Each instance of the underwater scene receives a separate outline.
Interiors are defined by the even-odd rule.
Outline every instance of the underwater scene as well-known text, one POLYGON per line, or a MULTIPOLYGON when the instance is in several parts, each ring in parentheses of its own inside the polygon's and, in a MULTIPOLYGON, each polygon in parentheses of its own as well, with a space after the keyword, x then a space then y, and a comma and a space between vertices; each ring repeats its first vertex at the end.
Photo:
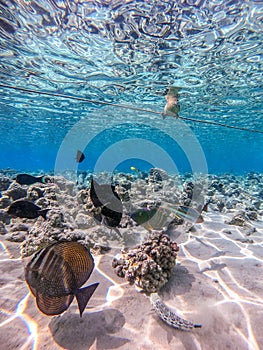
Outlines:
POLYGON ((0 350, 103 350, 109 349, 132 350, 263 350, 263 93, 262 79, 263 0, 0 0, 0 339, 0 350))

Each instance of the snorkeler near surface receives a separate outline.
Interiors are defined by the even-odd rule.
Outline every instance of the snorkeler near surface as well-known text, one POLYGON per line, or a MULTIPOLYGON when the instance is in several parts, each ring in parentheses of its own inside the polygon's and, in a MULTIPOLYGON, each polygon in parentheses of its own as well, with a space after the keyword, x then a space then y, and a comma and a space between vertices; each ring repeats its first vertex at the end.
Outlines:
POLYGON ((172 86, 167 88, 165 97, 167 102, 164 108, 164 112, 162 114, 164 120, 167 117, 165 116, 169 116, 177 118, 180 116, 178 114, 180 110, 179 100, 179 96, 178 93, 180 89, 181 88, 177 87, 172 86))

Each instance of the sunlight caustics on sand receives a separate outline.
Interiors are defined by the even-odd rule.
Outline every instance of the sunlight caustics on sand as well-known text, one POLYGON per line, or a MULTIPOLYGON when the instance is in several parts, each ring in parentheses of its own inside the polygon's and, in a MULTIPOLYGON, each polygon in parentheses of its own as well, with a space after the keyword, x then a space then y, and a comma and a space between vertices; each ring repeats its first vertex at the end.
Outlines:
MULTIPOLYGON (((191 332, 187 336, 187 340, 193 349, 206 349, 204 342, 205 337, 213 339, 216 329, 220 328, 227 338, 231 332, 234 342, 238 342, 240 349, 261 350, 261 333, 258 328, 263 312, 263 300, 261 271, 263 264, 263 226, 260 218, 256 223, 257 230, 253 235, 253 243, 238 226, 227 226, 225 222, 227 215, 210 212, 204 215, 204 222, 195 225, 196 231, 182 233, 178 239, 179 249, 174 277, 179 279, 169 293, 164 290, 165 303, 182 317, 202 324, 202 328, 191 332), (180 281, 180 268, 189 272, 180 281), (190 275, 194 282, 187 287, 187 279, 190 275), (186 286, 186 291, 180 290, 186 286)), ((135 290, 127 282, 115 276, 110 269, 110 256, 105 260, 105 255, 94 256, 96 274, 100 276, 102 297, 101 302, 93 302, 87 309, 85 314, 92 318, 93 313, 105 312, 105 319, 111 321, 111 316, 107 316, 107 310, 123 304, 123 308, 131 308, 128 314, 134 316, 125 316, 125 322, 121 330, 132 339, 136 338, 136 346, 142 349, 158 349, 165 333, 160 338, 156 340, 156 330, 161 327, 169 333, 175 343, 185 349, 185 340, 174 336, 181 333, 162 323, 151 309, 150 302, 146 296, 135 291, 131 300, 126 291, 135 290), (141 305, 148 310, 144 315, 140 309, 141 305), (103 290, 103 282, 108 288, 103 290)), ((2 288, 2 298, 13 287, 14 294, 9 297, 11 304, 16 298, 16 305, 10 308, 6 302, 2 303, 1 315, 0 331, 8 326, 11 332, 15 332, 15 322, 20 320, 27 335, 21 333, 20 345, 23 350, 30 349, 34 350, 41 349, 43 333, 48 339, 50 335, 42 321, 50 323, 50 318, 42 316, 36 309, 35 303, 29 292, 21 294, 21 283, 13 286, 14 279, 10 278, 2 288)), ((24 264, 21 258, 14 258, 7 244, 1 242, 0 263, 3 270, 10 266, 19 267, 22 275, 24 264)), ((73 314, 78 311, 73 308, 64 313, 73 314)), ((59 349, 50 339, 53 349, 59 349)), ((169 349, 169 343, 163 349, 169 349)), ((124 345, 123 349, 130 349, 124 345)), ((216 349, 220 349, 220 343, 216 349)))
MULTIPOLYGON (((0 314, 8 318, 0 323, 0 328, 5 326, 9 324, 10 327, 12 327, 12 322, 19 318, 24 324, 29 334, 25 342, 20 349, 25 350, 29 349, 29 345, 32 350, 36 350, 38 347, 38 326, 35 320, 34 320, 26 314, 25 310, 26 308, 30 294, 29 292, 16 304, 15 312, 11 312, 10 310, 0 309, 0 314)), ((16 259, 12 259, 10 254, 7 248, 2 241, 0 244, 1 249, 0 256, 0 264, 21 260, 20 258, 16 259)))

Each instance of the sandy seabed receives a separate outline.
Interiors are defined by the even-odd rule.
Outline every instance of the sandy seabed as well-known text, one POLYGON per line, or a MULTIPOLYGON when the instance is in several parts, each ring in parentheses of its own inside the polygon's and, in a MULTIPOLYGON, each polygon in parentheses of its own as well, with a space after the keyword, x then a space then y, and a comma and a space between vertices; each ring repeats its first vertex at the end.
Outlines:
POLYGON ((259 350, 263 348, 262 322, 263 318, 263 222, 259 219, 252 224, 256 229, 248 238, 241 227, 225 224, 231 214, 210 210, 204 216, 204 223, 195 224, 195 230, 181 234, 176 240, 180 248, 172 277, 159 293, 165 303, 183 317, 196 323, 201 323, 202 327, 186 332, 172 328, 159 319, 152 307, 148 297, 116 275, 112 267, 112 259, 119 251, 116 247, 104 254, 94 256, 96 266, 87 284, 98 281, 100 284, 90 301, 81 319, 75 299, 66 312, 60 316, 50 317, 44 315, 37 309, 34 297, 30 294, 24 279, 24 267, 28 258, 20 258, 20 244, 5 239, 5 235, 0 236, 0 264, 1 268, 0 281, 1 292, 0 297, 0 350, 27 349, 41 350, 45 349, 54 350, 58 349, 81 350, 87 349, 154 350, 174 349, 179 350, 259 350))

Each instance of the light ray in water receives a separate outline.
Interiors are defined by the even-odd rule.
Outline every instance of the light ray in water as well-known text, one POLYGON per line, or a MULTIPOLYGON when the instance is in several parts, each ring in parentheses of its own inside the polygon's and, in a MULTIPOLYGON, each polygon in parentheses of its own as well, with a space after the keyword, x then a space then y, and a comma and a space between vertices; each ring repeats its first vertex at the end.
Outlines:
POLYGON ((127 282, 120 284, 117 283, 105 273, 101 270, 99 266, 102 258, 102 256, 99 256, 94 259, 96 271, 99 273, 113 285, 109 287, 109 288, 106 295, 106 303, 102 305, 101 304, 101 308, 107 306, 118 299, 119 299, 124 295, 124 291, 122 287, 123 285, 127 285, 128 284, 127 282))
POLYGON ((0 242, 0 256, 2 255, 6 255, 10 258, 11 255, 5 244, 2 242, 0 242))
MULTIPOLYGON (((16 305, 14 312, 4 309, 0 309, 0 313, 8 317, 0 323, 0 328, 8 325, 12 326, 12 322, 18 318, 24 323, 28 331, 29 335, 26 340, 24 344, 20 348, 20 350, 26 350, 30 349, 33 350, 37 350, 38 338, 38 327, 36 322, 29 316, 25 312, 25 311, 30 293, 27 293, 16 305)), ((12 256, 5 244, 2 242, 0 242, 0 263, 4 263, 7 262, 11 263, 23 260, 20 258, 12 258, 12 256)), ((2 289, 3 290, 5 286, 3 286, 2 289)))
POLYGON ((23 312, 25 311, 30 293, 27 293, 17 304, 15 311, 15 313, 12 313, 6 310, 1 310, 1 313, 5 313, 3 314, 10 316, 6 320, 1 323, 0 322, 0 327, 2 327, 10 323, 17 318, 20 318, 22 322, 24 322, 28 330, 29 334, 25 343, 20 348, 20 350, 27 349, 29 349, 29 345, 31 344, 31 350, 37 350, 38 340, 38 327, 36 322, 26 314, 23 312))

